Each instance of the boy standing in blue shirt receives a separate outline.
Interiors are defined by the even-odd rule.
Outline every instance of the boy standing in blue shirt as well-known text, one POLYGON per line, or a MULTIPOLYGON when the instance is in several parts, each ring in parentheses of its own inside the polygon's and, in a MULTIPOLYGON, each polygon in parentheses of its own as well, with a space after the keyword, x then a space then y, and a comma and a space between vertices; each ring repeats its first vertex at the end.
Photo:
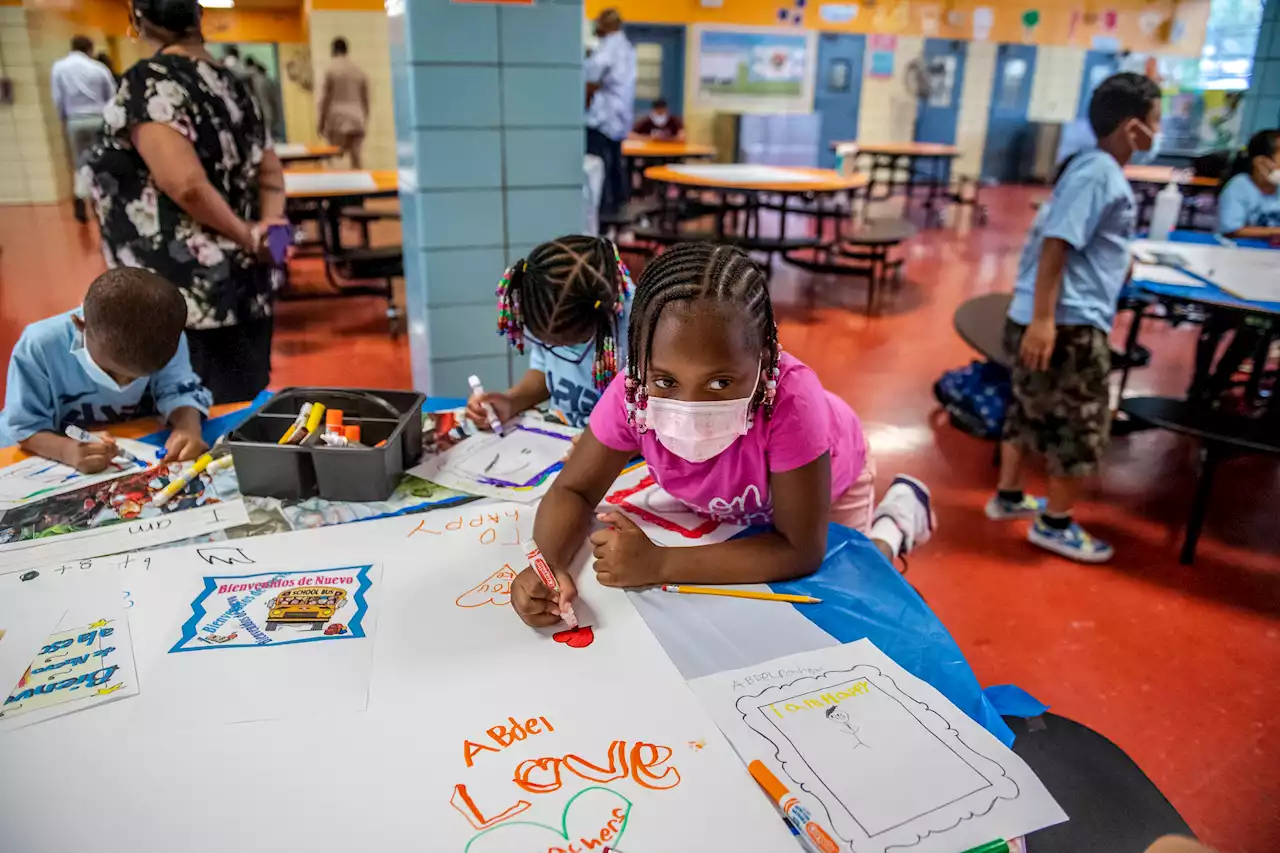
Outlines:
POLYGON ((82 307, 32 324, 25 329, 14 350, 8 368, 5 407, 0 413, 0 447, 17 443, 24 451, 67 464, 86 474, 104 470, 115 456, 113 441, 80 442, 63 435, 66 426, 116 422, 159 412, 173 429, 166 447, 168 461, 193 460, 207 448, 201 437, 201 422, 213 399, 191 367, 184 333, 187 311, 180 289, 148 270, 121 267, 102 274, 89 286, 82 307))
POLYGON ((986 505, 987 516, 997 520, 1036 516, 1027 538, 1035 545, 1082 562, 1105 562, 1114 554, 1111 546, 1089 535, 1071 517, 1083 477, 1096 474, 1109 437, 1109 337, 1119 294, 1130 270, 1129 247, 1137 214, 1134 196, 1122 169, 1137 152, 1151 150, 1161 121, 1161 93, 1154 81, 1136 73, 1119 73, 1105 80, 1092 95, 1088 116, 1099 144, 1077 154, 1062 165, 1051 198, 1038 213, 1022 255, 1004 334, 1005 350, 1013 361, 1012 397, 1005 421, 998 492, 986 505), (1023 492, 1023 458, 1028 449, 1046 457, 1049 479, 1047 504, 1023 492))

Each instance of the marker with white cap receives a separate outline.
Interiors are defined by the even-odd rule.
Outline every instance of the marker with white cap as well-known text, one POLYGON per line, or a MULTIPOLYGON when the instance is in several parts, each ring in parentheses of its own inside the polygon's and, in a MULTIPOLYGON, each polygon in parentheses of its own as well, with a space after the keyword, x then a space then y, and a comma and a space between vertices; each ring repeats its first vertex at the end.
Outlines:
MULTIPOLYGON (((491 403, 482 400, 481 404, 485 411, 489 425, 498 436, 502 437, 504 434, 502 422, 491 403)), ((484 389, 478 376, 476 375, 470 375, 468 380, 473 393, 482 398, 485 393, 484 389)))

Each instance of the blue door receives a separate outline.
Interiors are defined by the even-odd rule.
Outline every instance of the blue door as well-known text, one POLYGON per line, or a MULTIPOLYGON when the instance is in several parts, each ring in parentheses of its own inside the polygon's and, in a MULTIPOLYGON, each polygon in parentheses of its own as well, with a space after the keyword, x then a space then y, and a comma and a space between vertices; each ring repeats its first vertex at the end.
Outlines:
POLYGON ((634 103, 637 120, 648 112, 653 101, 662 98, 666 99, 670 113, 684 118, 683 104, 684 82, 685 28, 681 26, 642 24, 626 24, 625 33, 636 49, 637 78, 634 103))
POLYGON ((1004 182, 1013 182, 1019 179, 1018 167, 1027 143, 1027 116, 1037 53, 1034 45, 1002 44, 997 48, 995 68, 982 166, 982 178, 1004 182))
POLYGON ((1080 89, 1080 94, 1076 118, 1087 119, 1089 103, 1094 90, 1106 79, 1119 71, 1119 58, 1116 53, 1091 50, 1086 54, 1080 89))
MULTIPOLYGON (((931 91, 927 97, 918 99, 914 141, 955 144, 967 53, 967 41, 931 38, 925 40, 923 59, 930 70, 931 91)), ((950 160, 928 160, 920 163, 921 172, 937 168, 942 170, 942 174, 929 176, 945 180, 949 179, 950 160)))
POLYGON ((818 71, 814 101, 815 110, 821 117, 822 127, 818 162, 821 168, 834 168, 836 158, 832 143, 857 139, 865 40, 865 35, 824 33, 819 37, 818 71))

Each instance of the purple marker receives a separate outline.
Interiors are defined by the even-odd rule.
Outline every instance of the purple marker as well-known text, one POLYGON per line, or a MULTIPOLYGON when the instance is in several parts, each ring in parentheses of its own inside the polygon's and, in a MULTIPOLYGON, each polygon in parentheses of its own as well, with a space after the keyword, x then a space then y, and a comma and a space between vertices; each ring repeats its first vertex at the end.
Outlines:
POLYGON ((288 248, 292 245, 291 226, 286 224, 273 224, 267 228, 267 244, 274 264, 278 267, 284 266, 288 248))

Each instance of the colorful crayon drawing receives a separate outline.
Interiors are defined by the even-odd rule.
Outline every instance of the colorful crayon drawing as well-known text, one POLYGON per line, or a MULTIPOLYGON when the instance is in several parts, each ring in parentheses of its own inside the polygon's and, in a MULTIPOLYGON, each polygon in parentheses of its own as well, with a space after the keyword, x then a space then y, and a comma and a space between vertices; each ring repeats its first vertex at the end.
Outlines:
POLYGON ((274 572, 234 576, 206 576, 204 589, 192 603, 192 615, 183 626, 181 637, 169 652, 179 652, 295 644, 302 642, 356 639, 364 638, 363 621, 367 608, 365 596, 371 585, 369 577, 370 564, 304 572, 274 572))
POLYGON ((529 502, 540 498, 546 491, 554 474, 563 467, 562 460, 572 447, 572 440, 580 431, 532 418, 508 425, 504 437, 486 433, 471 436, 438 456, 431 457, 408 472, 413 475, 445 486, 472 494, 529 502))
MULTIPOLYGON (((139 470, 135 465, 114 466, 103 472, 90 475, 82 474, 70 466, 38 457, 31 457, 0 469, 0 510, 8 510, 52 497, 76 489, 108 481, 139 470)), ((119 438, 118 445, 142 459, 154 458, 157 450, 155 446, 119 438)))

